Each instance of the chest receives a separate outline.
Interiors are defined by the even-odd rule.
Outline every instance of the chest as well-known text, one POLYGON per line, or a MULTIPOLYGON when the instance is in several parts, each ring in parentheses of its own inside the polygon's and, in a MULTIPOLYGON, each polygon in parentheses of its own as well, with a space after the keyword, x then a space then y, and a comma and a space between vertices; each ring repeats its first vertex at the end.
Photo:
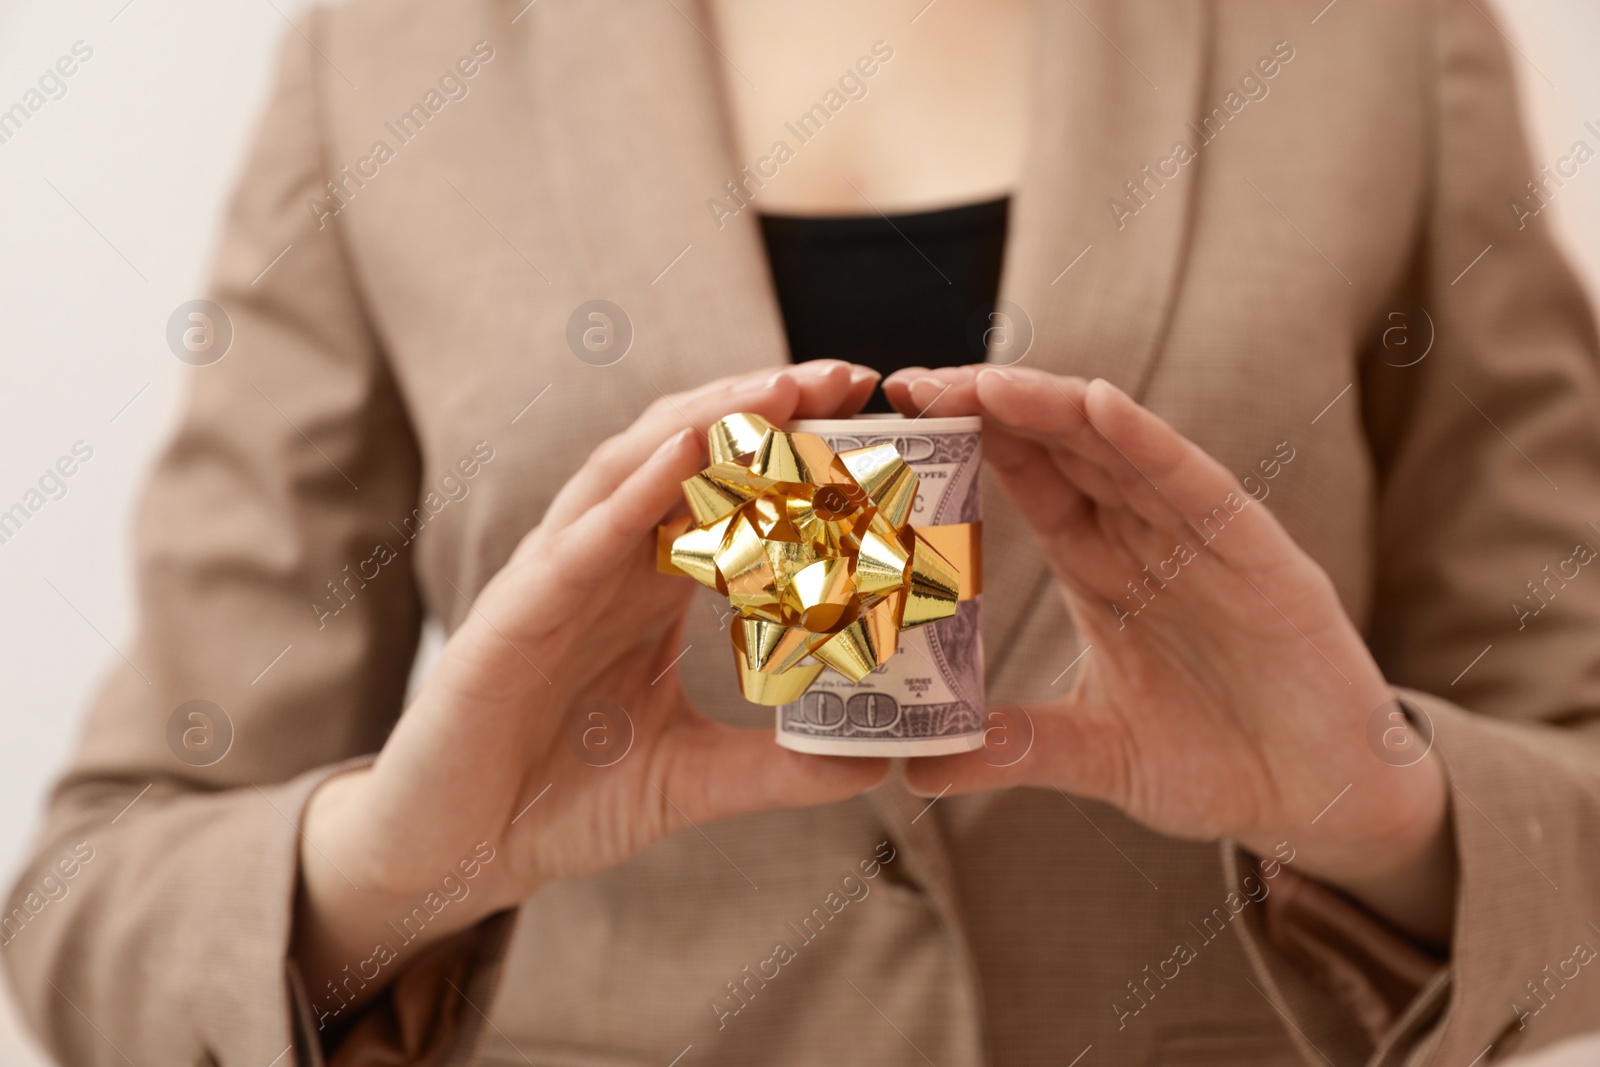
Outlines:
POLYGON ((1020 176, 1027 138, 1033 8, 1026 0, 948 0, 866 5, 837 0, 799 6, 774 0, 715 0, 708 6, 720 61, 716 66, 739 162, 755 165, 768 158, 771 177, 758 194, 762 210, 798 214, 866 214, 901 211, 979 199, 1009 188, 1020 176))

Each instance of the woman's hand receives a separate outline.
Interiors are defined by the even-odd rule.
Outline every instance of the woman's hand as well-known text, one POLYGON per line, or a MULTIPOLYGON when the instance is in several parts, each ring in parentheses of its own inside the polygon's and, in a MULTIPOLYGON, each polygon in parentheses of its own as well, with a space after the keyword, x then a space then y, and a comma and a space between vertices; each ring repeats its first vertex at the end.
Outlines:
POLYGON ((884 384, 892 403, 907 413, 984 416, 985 456, 1011 501, 1033 529, 1076 626, 1076 644, 1062 644, 1062 667, 1088 648, 1060 699, 1028 707, 1035 733, 1032 751, 1012 767, 993 767, 976 754, 912 761, 907 780, 920 792, 978 790, 1017 784, 1048 785, 1110 802, 1155 831, 1188 838, 1231 837, 1263 856, 1285 841, 1296 851, 1295 868, 1343 888, 1424 941, 1447 942, 1454 890, 1445 780, 1437 758, 1401 768, 1380 759, 1367 743, 1369 720, 1394 697, 1325 574, 1223 466, 1112 385, 1014 368, 900 372, 884 384))
MULTIPOLYGON (((435 941, 517 904, 548 881, 603 872, 673 831, 743 813, 840 801, 876 785, 886 773, 886 761, 807 757, 776 747, 770 731, 740 730, 708 720, 687 703, 676 672, 685 612, 697 585, 656 571, 656 526, 681 500, 680 482, 705 465, 704 435, 712 420, 736 411, 755 411, 778 425, 794 417, 845 417, 861 407, 877 382, 874 372, 837 361, 819 361, 778 372, 727 379, 655 403, 631 428, 603 443, 563 488, 502 570, 487 584, 444 649, 437 667, 371 766, 333 778, 313 795, 305 814, 295 952, 314 999, 345 966, 368 960, 377 941, 395 941, 388 929, 451 874, 461 883, 464 860, 475 873, 466 896, 444 908, 426 927, 423 943, 435 941), (613 710, 609 722, 586 720, 597 701, 613 702, 631 722, 631 749, 605 767, 577 740, 598 729, 621 741, 628 726, 613 710)), ((360 992, 368 998, 399 968, 387 967, 360 992)))

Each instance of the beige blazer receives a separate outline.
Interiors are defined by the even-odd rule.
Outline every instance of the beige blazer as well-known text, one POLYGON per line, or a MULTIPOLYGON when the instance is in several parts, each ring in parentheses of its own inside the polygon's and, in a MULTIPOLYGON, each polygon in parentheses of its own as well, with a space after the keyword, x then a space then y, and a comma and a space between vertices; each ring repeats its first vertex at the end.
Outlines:
MULTIPOLYGON (((1082 0, 1040 4, 1031 155, 1016 194, 1002 292, 1031 327, 1030 366, 1115 380, 1243 476, 1286 448, 1265 502, 1331 575, 1389 678, 1431 717, 1450 775, 1462 880, 1450 960, 1438 965, 1350 903, 1277 865, 1269 878, 1226 844, 1167 840, 1101 805, 1040 789, 922 802, 893 784, 850 804, 732 820, 674 836, 605 876, 551 885, 418 983, 374 1007, 346 1061, 565 1065, 895 1063, 958 1065, 1492 1063, 1600 1022, 1600 983, 1577 946, 1600 947, 1600 750, 1600 570, 1572 561, 1600 541, 1600 382, 1591 314, 1523 183, 1547 180, 1523 146, 1503 39, 1472 0, 1306 4, 1082 0)), ((753 205, 735 212, 725 183, 740 180, 703 11, 685 0, 357 0, 308 14, 287 37, 277 91, 241 175, 210 291, 234 331, 226 358, 193 371, 193 401, 149 485, 138 523, 139 638, 102 689, 8 913, 3 953, 26 1012, 65 1063, 317 1063, 317 991, 296 990, 285 968, 302 803, 332 768, 377 750, 398 715, 424 615, 453 626, 587 452, 660 394, 787 359, 753 205), (596 298, 624 308, 634 335, 625 359, 605 367, 578 360, 566 340, 573 310, 596 298), (231 722, 231 748, 209 767, 181 762, 168 738, 176 708, 210 700, 231 722)), ((998 490, 987 493, 985 638, 992 700, 1045 700, 1080 649, 1029 536, 998 490)), ((739 701, 711 601, 691 615, 685 685, 710 715, 767 730, 771 713, 739 701)), ((910 20, 889 47, 917 47, 910 20)))

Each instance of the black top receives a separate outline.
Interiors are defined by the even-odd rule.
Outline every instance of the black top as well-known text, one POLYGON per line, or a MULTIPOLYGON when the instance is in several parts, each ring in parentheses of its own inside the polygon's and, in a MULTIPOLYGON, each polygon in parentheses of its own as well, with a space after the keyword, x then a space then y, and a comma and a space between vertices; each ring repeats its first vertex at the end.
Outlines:
MULTIPOLYGON (((836 357, 872 367, 885 375, 908 366, 939 367, 983 361, 984 335, 997 298, 1009 203, 1005 199, 912 215, 829 217, 760 216, 793 361, 836 357)), ((865 408, 869 411, 889 411, 880 389, 865 408)))

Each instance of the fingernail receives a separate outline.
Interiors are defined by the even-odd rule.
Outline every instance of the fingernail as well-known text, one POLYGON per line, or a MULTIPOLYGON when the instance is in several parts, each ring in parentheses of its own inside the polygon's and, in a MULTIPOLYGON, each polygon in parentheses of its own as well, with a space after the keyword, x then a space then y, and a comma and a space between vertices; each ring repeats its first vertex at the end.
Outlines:
POLYGON ((1010 382, 1018 381, 1019 377, 1007 370, 991 366, 985 366, 979 370, 977 376, 979 380, 986 378, 992 378, 1010 382))
POLYGON ((871 368, 854 365, 851 372, 851 378, 852 384, 858 384, 868 379, 875 380, 882 380, 882 374, 871 368))
POLYGON ((928 377, 919 377, 911 381, 909 387, 914 399, 922 403, 922 397, 919 393, 927 396, 930 402, 946 388, 945 384, 936 378, 928 377))
POLYGON ((842 365, 842 361, 829 359, 809 361, 798 366, 794 372, 795 376, 804 380, 815 380, 826 376, 836 367, 842 365))
POLYGON ((685 428, 670 436, 657 447, 656 454, 660 455, 668 453, 679 447, 690 438, 698 436, 698 431, 693 428, 685 428))
POLYGON ((748 380, 735 386, 731 391, 734 395, 745 395, 762 392, 771 389, 784 376, 785 372, 780 370, 765 378, 748 380))

